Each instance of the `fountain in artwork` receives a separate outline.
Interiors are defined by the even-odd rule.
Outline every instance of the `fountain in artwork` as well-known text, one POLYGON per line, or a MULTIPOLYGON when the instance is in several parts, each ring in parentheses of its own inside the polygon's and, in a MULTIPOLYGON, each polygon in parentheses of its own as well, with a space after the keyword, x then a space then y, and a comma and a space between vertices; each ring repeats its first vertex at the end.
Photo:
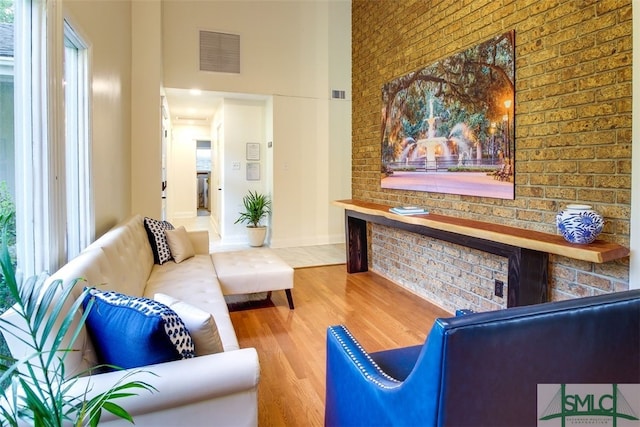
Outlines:
POLYGON ((433 100, 430 100, 430 116, 424 120, 429 124, 426 138, 415 140, 410 137, 405 138, 402 144, 402 152, 398 161, 408 164, 412 162, 421 162, 426 169, 437 169, 437 160, 448 166, 456 165, 463 166, 472 163, 475 147, 475 159, 479 165, 482 160, 481 143, 465 123, 457 123, 447 137, 436 137, 436 122, 439 118, 434 116, 433 107, 433 100))
POLYGON ((436 161, 436 155, 445 156, 449 156, 450 154, 446 137, 436 137, 435 123, 437 119, 433 114, 433 101, 431 98, 430 103, 430 116, 426 119, 429 125, 429 128, 427 134, 427 138, 417 140, 417 146, 421 148, 425 155, 425 159, 427 163, 436 161))
POLYGON ((448 139, 456 144, 458 156, 458 166, 463 166, 469 161, 473 159, 473 154, 474 146, 476 149, 476 159, 478 164, 482 164, 482 148, 481 143, 465 123, 457 123, 451 131, 448 139))

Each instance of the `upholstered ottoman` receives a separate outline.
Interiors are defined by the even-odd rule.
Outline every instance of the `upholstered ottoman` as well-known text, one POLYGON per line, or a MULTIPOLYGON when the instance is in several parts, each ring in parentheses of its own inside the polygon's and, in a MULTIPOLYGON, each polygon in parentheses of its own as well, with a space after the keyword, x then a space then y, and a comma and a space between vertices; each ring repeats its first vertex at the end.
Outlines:
POLYGON ((268 248, 213 253, 211 256, 222 291, 224 295, 247 294, 261 292, 270 292, 276 290, 285 290, 290 309, 294 308, 291 290, 293 286, 293 269, 268 248))

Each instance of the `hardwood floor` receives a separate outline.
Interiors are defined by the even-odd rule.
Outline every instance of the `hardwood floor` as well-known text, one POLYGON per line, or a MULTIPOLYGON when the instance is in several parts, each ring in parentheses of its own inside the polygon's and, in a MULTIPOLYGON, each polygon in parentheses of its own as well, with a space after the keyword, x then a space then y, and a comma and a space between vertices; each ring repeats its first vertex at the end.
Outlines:
POLYGON ((261 374, 258 391, 260 426, 322 426, 324 422, 325 368, 325 343, 327 326, 345 324, 369 352, 423 343, 436 317, 447 317, 451 314, 373 273, 347 274, 345 265, 295 269, 293 294, 295 309, 289 311, 284 291, 274 292, 271 298, 275 306, 232 312, 231 316, 241 347, 256 347, 260 358, 261 374))

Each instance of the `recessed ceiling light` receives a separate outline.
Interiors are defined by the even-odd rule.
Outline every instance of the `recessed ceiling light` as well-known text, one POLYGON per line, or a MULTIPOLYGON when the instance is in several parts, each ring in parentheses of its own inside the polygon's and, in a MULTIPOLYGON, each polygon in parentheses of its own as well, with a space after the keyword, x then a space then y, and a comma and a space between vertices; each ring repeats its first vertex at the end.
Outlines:
POLYGON ((185 121, 185 120, 190 121, 206 121, 208 120, 207 117, 203 117, 185 116, 176 116, 175 118, 176 120, 185 121))
POLYGON ((191 89, 190 92, 191 95, 197 96, 201 95, 202 91, 198 89, 191 89))

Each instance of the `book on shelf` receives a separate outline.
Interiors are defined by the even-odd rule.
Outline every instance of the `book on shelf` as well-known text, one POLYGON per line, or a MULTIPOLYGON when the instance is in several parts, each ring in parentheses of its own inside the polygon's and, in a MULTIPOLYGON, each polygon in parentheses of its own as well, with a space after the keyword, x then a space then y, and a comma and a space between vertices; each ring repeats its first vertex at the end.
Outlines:
POLYGON ((396 206, 398 207, 393 207, 389 209, 390 212, 402 215, 428 214, 428 212, 425 208, 416 206, 396 206))

